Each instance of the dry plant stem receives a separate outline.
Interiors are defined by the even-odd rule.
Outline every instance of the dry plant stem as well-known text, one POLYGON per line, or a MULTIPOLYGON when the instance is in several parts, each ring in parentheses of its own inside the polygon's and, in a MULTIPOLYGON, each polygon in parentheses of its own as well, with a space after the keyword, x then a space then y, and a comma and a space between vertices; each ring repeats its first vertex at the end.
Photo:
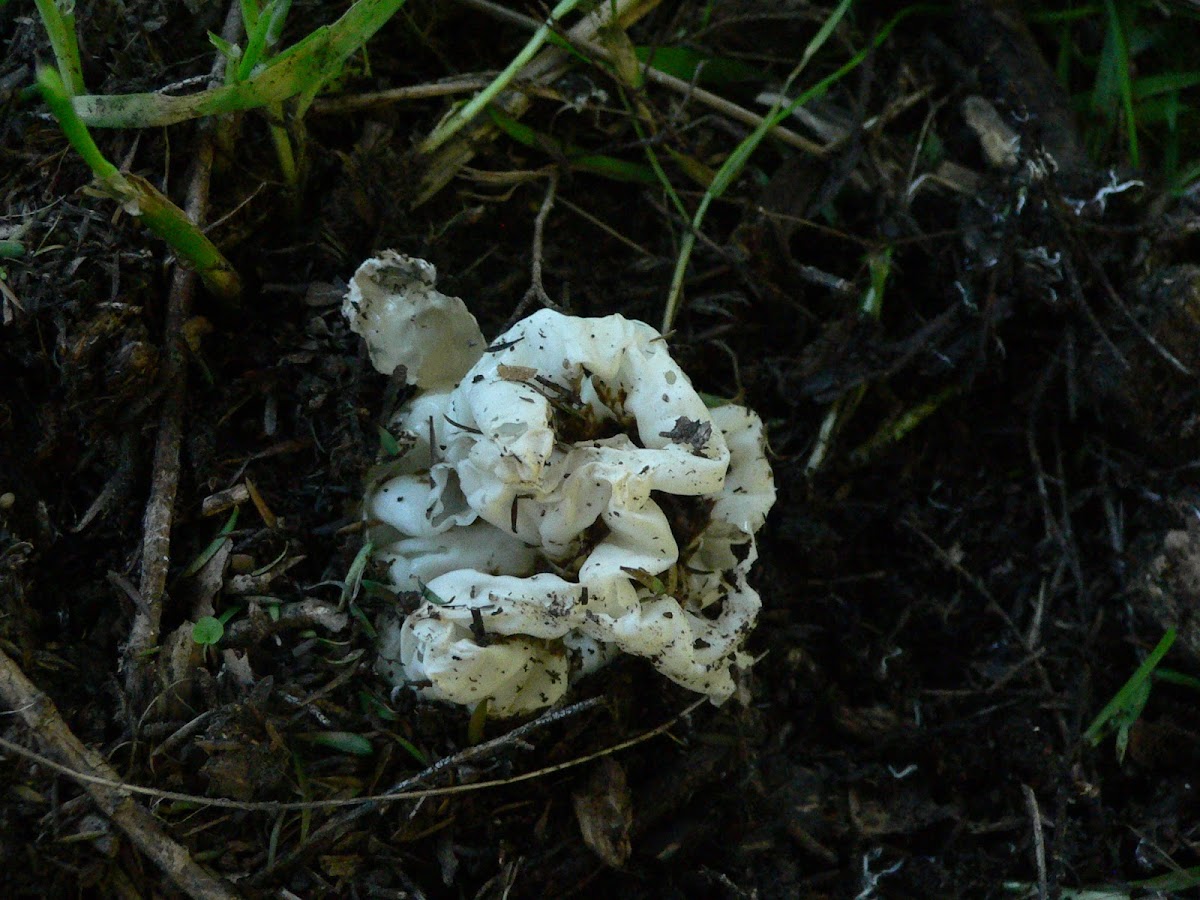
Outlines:
MULTIPOLYGON (((647 66, 642 71, 648 81, 670 89, 683 96, 693 99, 730 119, 752 128, 759 126, 765 117, 680 78, 647 66)), ((777 140, 819 158, 828 155, 830 148, 804 137, 789 128, 778 125, 769 133, 777 140)), ((581 46, 589 52, 607 57, 607 51, 598 45, 588 42, 580 42, 581 46)))
MULTIPOLYGON (((187 387, 187 362, 183 347, 182 330, 189 316, 195 291, 196 277, 192 270, 176 265, 168 298, 164 329, 163 374, 166 387, 154 455, 151 490, 144 514, 140 593, 143 601, 134 617, 125 651, 126 688, 137 709, 139 699, 149 695, 150 678, 146 677, 151 669, 145 656, 158 645, 163 600, 170 561, 170 531, 180 472, 180 452, 187 387)), ((202 136, 194 167, 187 211, 197 223, 203 219, 195 214, 206 207, 208 180, 212 159, 212 143, 202 136)))
MULTIPOLYGON (((1026 637, 1017 627, 1015 622, 998 602, 982 580, 967 569, 951 554, 944 549, 931 537, 910 521, 902 521, 903 525, 929 548, 950 569, 966 580, 986 602, 988 609, 1000 619, 1013 637, 1031 652, 1030 663, 1033 667, 1041 687, 1048 697, 1054 696, 1054 688, 1047 671, 1040 657, 1032 652, 1035 648, 1025 644, 1026 637)), ((1053 709, 1053 715, 1064 745, 1069 747, 1074 738, 1075 733, 1068 728, 1065 718, 1060 709, 1053 709)))
POLYGON ((559 197, 558 201, 563 207, 573 212, 580 217, 641 256, 648 259, 655 258, 651 252, 624 235, 615 228, 564 197, 559 197))
MULTIPOLYGON (((310 112, 316 114, 342 114, 400 102, 449 96, 480 90, 490 84, 494 76, 483 76, 477 75, 457 78, 451 80, 403 87, 375 92, 318 100, 314 102, 310 112)), ((555 96, 553 92, 542 90, 549 96, 555 96)))
POLYGON ((1022 784, 1022 789, 1032 826, 1036 865, 1038 874, 1038 900, 1045 900, 1049 898, 1047 860, 1042 821, 1039 805, 1035 793, 1028 785, 1022 784))
POLYGON ((532 248, 531 277, 531 285, 502 329, 502 333, 512 327, 518 320, 524 316, 529 306, 535 301, 541 302, 545 307, 561 312, 562 308, 550 298, 543 285, 542 266, 545 224, 554 205, 559 176, 557 171, 551 171, 545 196, 535 220, 532 248))
POLYGON ((1103 267, 1090 248, 1083 246, 1081 250, 1090 267, 1100 282, 1109 299, 1139 336, 1169 365, 1177 372, 1187 378, 1193 377, 1191 370, 1162 345, 1138 319, 1130 309, 1112 283, 1103 267))
MULTIPOLYGON (((180 449, 187 390, 187 358, 183 336, 184 327, 190 315, 198 277, 192 269, 176 264, 169 292, 163 332, 162 375, 166 386, 154 454, 151 488, 144 515, 140 589, 141 602, 136 608, 122 662, 132 715, 140 718, 145 700, 153 695, 153 665, 149 656, 159 642, 163 601, 170 560, 170 533, 180 473, 180 449)), ((202 227, 207 212, 214 143, 211 124, 200 122, 184 211, 195 224, 202 227)), ((224 32, 236 34, 240 24, 240 6, 234 1, 227 16, 224 32)), ((223 69, 223 58, 218 55, 212 72, 215 79, 223 69)))
POLYGON ((527 300, 538 299, 546 306, 557 309, 556 305, 549 297, 543 286, 542 271, 544 236, 545 225, 554 204, 558 183, 558 174, 556 170, 549 175, 549 181, 543 202, 535 219, 535 224, 532 251, 531 276, 531 286, 525 296, 527 300))
MULTIPOLYGON (((415 775, 394 784, 386 793, 395 794, 410 791, 413 787, 462 765, 487 756, 508 746, 523 744, 526 735, 548 724, 568 718, 602 705, 602 698, 591 698, 544 714, 536 719, 492 740, 470 747, 442 759, 415 775)), ((280 857, 271 865, 245 880, 249 887, 262 887, 271 876, 280 871, 284 871, 301 862, 311 853, 335 840, 347 831, 351 825, 364 816, 380 809, 383 804, 379 801, 367 801, 333 817, 310 834, 308 839, 280 857)))
MULTIPOLYGON (((335 114, 351 112, 392 103, 454 95, 486 87, 494 78, 481 76, 466 76, 453 80, 317 101, 313 103, 312 112, 320 114, 335 114)), ((648 81, 667 88, 686 98, 694 99, 728 118, 754 128, 761 123, 763 116, 684 80, 647 66, 642 71, 648 81)), ((535 19, 486 0, 457 0, 463 4, 478 9, 502 21, 510 22, 526 28, 537 29, 541 23, 535 19)), ((771 135, 781 142, 819 157, 827 155, 834 145, 825 146, 810 140, 783 126, 776 126, 771 135)), ((548 86, 517 80, 510 89, 529 95, 556 99, 561 95, 548 86)), ((568 33, 567 38, 575 47, 601 59, 611 58, 607 50, 583 37, 574 38, 568 33)))
MULTIPOLYGON (((83 786, 99 809, 119 827, 142 853, 156 864, 178 889, 190 897, 206 900, 232 899, 239 896, 233 889, 194 862, 185 848, 163 832, 158 820, 119 788, 83 781, 83 786)), ((23 720, 49 754, 72 771, 99 777, 117 783, 120 778, 100 754, 84 745, 71 731, 51 699, 29 680, 10 657, 0 650, 0 700, 23 720)))
POLYGON ((221 649, 237 649, 255 646, 279 632, 284 630, 310 628, 319 626, 328 627, 331 618, 344 617, 348 614, 338 612, 335 606, 313 598, 309 598, 302 601, 285 605, 279 611, 279 617, 273 620, 262 607, 253 606, 246 616, 228 626, 220 642, 221 649))
MULTIPOLYGON (((465 129, 443 145, 429 158, 428 167, 417 188, 414 206, 419 206, 439 191, 473 158, 477 145, 499 133, 495 126, 489 122, 475 124, 469 129, 465 129)), ((600 5, 565 34, 566 40, 574 42, 588 39, 613 22, 624 28, 659 4, 659 0, 615 0, 600 5)), ((517 75, 517 80, 538 83, 549 83, 566 71, 570 58, 566 51, 552 47, 541 50, 517 75)), ((496 103, 508 115, 517 119, 526 112, 532 101, 523 92, 510 90, 501 94, 496 103)))
MULTIPOLYGON (((642 73, 648 81, 671 90, 686 98, 694 99, 718 113, 750 127, 756 127, 762 122, 764 117, 683 79, 673 76, 647 65, 642 67, 642 73)), ((490 0, 457 0, 457 2, 480 10, 501 20, 511 22, 527 28, 536 28, 541 25, 537 20, 500 6, 490 0)), ((808 139, 785 127, 777 126, 770 134, 784 143, 821 158, 828 153, 830 148, 808 139)), ((607 49, 591 41, 587 35, 576 36, 573 31, 563 36, 576 48, 597 59, 611 60, 611 55, 607 49)))
MULTIPOLYGON (((0 748, 35 762, 51 770, 59 771, 83 783, 94 784, 127 793, 192 804, 198 806, 277 814, 288 811, 358 807, 369 804, 376 808, 387 803, 476 792, 546 777, 622 751, 663 734, 709 700, 702 698, 661 724, 634 737, 581 756, 514 776, 441 787, 409 789, 403 786, 419 783, 434 774, 473 759, 483 749, 491 748, 500 742, 529 746, 515 732, 439 761, 433 766, 399 783, 387 793, 363 797, 305 801, 245 801, 150 788, 80 771, 27 749, 4 738, 0 738, 0 748)), ((529 729, 562 719, 601 704, 601 700, 593 698, 552 712, 516 730, 521 736, 529 729)))
POLYGON ((559 0, 526 44, 519 50, 491 84, 443 119, 418 147, 418 155, 429 155, 482 114, 486 109, 512 82, 518 75, 534 58, 558 28, 560 22, 580 5, 583 0, 559 0))

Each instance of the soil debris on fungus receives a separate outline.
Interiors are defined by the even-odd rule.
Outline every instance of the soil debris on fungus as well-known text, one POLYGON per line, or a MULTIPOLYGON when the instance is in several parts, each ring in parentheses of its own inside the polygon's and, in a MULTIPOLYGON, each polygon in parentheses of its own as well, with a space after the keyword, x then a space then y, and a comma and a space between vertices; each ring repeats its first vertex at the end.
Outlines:
POLYGON ((1199 884, 1197 546, 1200 341, 1199 12, 1191 2, 954 0, 949 5, 656 0, 548 4, 406 1, 44 4, 0 3, 0 853, 2 896, 817 897, 1190 896, 1199 884), (671 451, 664 471, 704 490, 640 485, 664 544, 626 544, 621 517, 553 507, 530 477, 579 449, 620 444, 633 455, 671 451), (413 352, 373 368, 372 326, 352 328, 340 311, 358 265, 393 246, 457 326, 440 342, 417 320, 400 331, 413 352), (611 584, 655 612, 666 643, 686 621, 691 660, 719 661, 720 683, 646 645, 582 676, 585 651, 619 643, 584 633, 612 609, 611 584), (560 321, 596 322, 673 362, 652 393, 601 377, 620 340, 576 365, 545 342, 560 321), (512 669, 507 693, 469 689, 434 667, 459 642, 512 669), (425 666, 399 690, 379 655, 404 660, 404 619, 425 666), (769 461, 777 499, 760 531, 767 498, 736 458, 769 461), (387 533, 380 514, 439 523, 425 534, 387 533), (524 603, 521 628, 499 627, 509 603, 524 603), (540 427, 509 428, 518 403, 540 427))

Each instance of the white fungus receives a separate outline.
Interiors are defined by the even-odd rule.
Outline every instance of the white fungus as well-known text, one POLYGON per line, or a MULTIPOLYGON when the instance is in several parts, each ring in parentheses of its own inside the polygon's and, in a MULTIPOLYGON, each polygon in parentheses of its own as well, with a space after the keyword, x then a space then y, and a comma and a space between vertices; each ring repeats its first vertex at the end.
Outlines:
POLYGON ((720 703, 734 693, 734 668, 749 662, 742 648, 761 604, 745 577, 757 556, 754 537, 776 497, 759 417, 739 405, 707 408, 653 327, 621 317, 576 318, 545 309, 522 320, 488 346, 462 301, 437 293, 432 264, 390 252, 359 267, 344 308, 353 329, 366 337, 374 366, 387 375, 404 365, 407 380, 421 389, 390 424, 408 451, 371 487, 365 500, 373 538, 397 591, 420 594, 418 609, 380 631, 379 669, 397 685, 409 684, 431 698, 471 705, 487 699, 492 716, 531 712, 560 700, 572 682, 624 652, 645 658, 663 675, 720 703))

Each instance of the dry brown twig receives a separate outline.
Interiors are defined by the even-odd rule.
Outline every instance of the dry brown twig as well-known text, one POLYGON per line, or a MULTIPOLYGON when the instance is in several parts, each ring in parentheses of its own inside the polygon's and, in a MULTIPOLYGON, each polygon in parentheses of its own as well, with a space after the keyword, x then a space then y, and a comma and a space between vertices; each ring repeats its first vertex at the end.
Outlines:
MULTIPOLYGON (((481 90, 489 85, 495 78, 495 73, 489 75, 485 74, 460 76, 445 80, 378 91, 316 100, 309 111, 313 114, 345 114, 397 103, 450 96, 481 90)), ((557 91, 537 85, 528 85, 518 82, 513 85, 513 89, 525 91, 534 95, 552 99, 559 96, 557 91)))
MULTIPOLYGON (((673 76, 647 65, 642 67, 641 72, 648 81, 671 90, 688 99, 694 100, 735 121, 753 128, 761 124, 765 117, 704 89, 686 80, 673 76)), ((498 19, 511 22, 527 29, 536 29, 541 23, 534 19, 487 0, 457 0, 459 2, 480 10, 498 19)), ((771 133, 773 137, 786 144, 819 157, 825 155, 830 149, 783 126, 776 126, 771 133)), ((612 55, 607 49, 591 40, 594 34, 573 30, 564 36, 576 49, 602 60, 611 61, 612 55)))
POLYGON ((1035 793, 1028 785, 1022 784, 1021 787, 1032 826, 1033 840, 1038 878, 1037 887, 1039 900, 1045 900, 1049 897, 1047 860, 1042 819, 1038 802, 1035 793))
POLYGON ((535 219, 531 255, 531 284, 506 323, 501 329, 502 334, 515 324, 535 301, 540 302, 543 306, 559 312, 563 311, 560 305, 550 298, 544 287, 542 274, 545 224, 554 205, 558 186, 559 176, 557 170, 551 170, 548 177, 548 183, 542 203, 535 219))
MULTIPOLYGON (((170 533, 180 473, 180 449, 187 392, 187 357, 183 337, 184 327, 190 316, 198 276, 194 270, 177 262, 168 296, 163 333, 162 376, 165 389, 153 461, 151 488, 143 519, 143 539, 139 595, 121 665, 131 714, 134 718, 152 692, 154 666, 148 657, 160 641, 161 618, 170 560, 170 533)), ((202 227, 207 214, 209 189, 214 152, 213 124, 206 120, 199 122, 193 162, 190 173, 185 210, 193 222, 202 227)), ((222 33, 227 41, 236 42, 241 30, 240 6, 231 2, 222 33)), ((224 70, 225 58, 217 53, 209 79, 218 82, 224 70)))
MULTIPOLYGON (((198 900, 231 900, 239 896, 231 887, 198 865, 183 846, 165 834, 156 818, 132 799, 115 772, 101 754, 87 747, 75 736, 51 699, 31 682, 9 656, 0 649, 0 698, 25 724, 54 759, 38 758, 50 768, 69 774, 82 784, 97 807, 119 827, 136 847, 159 867, 182 892, 198 900)), ((5 749, 28 756, 29 752, 7 741, 1 741, 5 749)))
MULTIPOLYGON (((131 592, 135 609, 122 661, 131 716, 151 693, 153 667, 144 661, 159 640, 162 605, 170 557, 170 530, 178 484, 187 366, 181 334, 190 312, 197 276, 194 271, 177 264, 168 299, 164 330, 163 381, 166 385, 155 452, 151 490, 145 511, 140 589, 131 592)), ((186 848, 167 835, 156 818, 134 800, 102 755, 87 747, 76 737, 49 697, 30 681, 11 658, 0 650, 0 697, 23 721, 51 757, 36 757, 46 768, 67 773, 81 783, 96 806, 187 896, 201 900, 232 900, 239 895, 228 884, 195 863, 186 848)), ((201 124, 188 193, 187 212, 198 225, 205 217, 213 150, 210 129, 201 124)), ((240 29, 240 7, 236 2, 231 4, 223 32, 228 40, 236 40, 240 29)), ((31 752, 6 740, 2 744, 9 751, 29 756, 31 752)), ((223 58, 218 55, 213 71, 215 79, 223 69, 223 58)))
POLYGON ((634 737, 567 761, 510 777, 437 788, 417 789, 413 786, 510 744, 523 745, 523 736, 533 730, 601 705, 601 699, 593 698, 545 714, 537 719, 483 744, 471 746, 399 782, 384 793, 358 797, 307 801, 246 801, 151 788, 74 769, 1 738, 0 747, 79 781, 143 796, 201 806, 250 812, 273 813, 353 807, 351 818, 367 813, 386 803, 473 792, 542 778, 630 748, 665 732, 706 702, 707 698, 695 701, 667 721, 634 737))
MULTIPOLYGON (((575 48, 598 59, 611 60, 613 54, 593 40, 607 26, 627 27, 658 5, 659 0, 616 0, 611 4, 602 4, 574 26, 560 35, 575 48)), ((497 133, 496 127, 489 122, 464 132, 445 144, 433 157, 418 189, 414 205, 420 205, 440 190, 471 160, 481 142, 497 133)), ((647 79, 707 105, 722 115, 754 128, 763 121, 763 117, 692 84, 649 67, 642 67, 647 79)), ((570 59, 566 51, 554 46, 542 50, 520 73, 518 81, 531 85, 551 83, 567 71, 570 59)), ((536 29, 543 23, 485 0, 458 0, 500 19, 536 29)), ((817 156, 822 156, 826 151, 820 144, 807 139, 784 127, 778 126, 770 132, 776 139, 817 156)), ((499 97, 498 103, 510 117, 518 118, 526 112, 532 101, 525 91, 511 89, 499 97)))
MULTIPOLYGON (((385 793, 366 797, 294 802, 242 801, 148 788, 119 781, 111 771, 95 774, 80 766, 64 764, 40 755, 0 738, 0 748, 32 760, 52 770, 61 772, 88 786, 115 792, 121 795, 135 794, 211 807, 273 813, 298 810, 349 808, 316 829, 305 842, 280 857, 268 868, 262 870, 243 882, 249 887, 263 887, 274 874, 297 864, 317 849, 342 836, 354 822, 392 802, 478 791, 546 777, 619 752, 663 734, 708 701, 702 697, 657 726, 625 740, 567 761, 510 777, 442 787, 416 789, 418 785, 451 772, 463 765, 474 762, 507 747, 525 745, 525 737, 537 729, 596 708, 604 704, 602 698, 591 698, 547 713, 492 740, 470 747, 442 759, 423 770, 396 783, 385 793)), ((18 695, 19 705, 30 705, 18 695)))
MULTIPOLYGON (((428 161, 428 166, 418 186, 414 205, 419 206, 439 191, 470 162, 480 144, 498 133, 498 129, 489 121, 484 123, 477 122, 444 144, 428 161)), ((602 4, 567 32, 569 40, 585 39, 595 35, 602 28, 613 22, 627 24, 656 6, 659 0, 616 0, 611 4, 602 4)), ((539 52, 519 73, 518 80, 528 83, 550 83, 566 72, 569 61, 568 53, 556 47, 548 47, 539 52)), ((510 117, 519 118, 528 110, 533 101, 524 92, 509 89, 497 98, 497 103, 510 117)))

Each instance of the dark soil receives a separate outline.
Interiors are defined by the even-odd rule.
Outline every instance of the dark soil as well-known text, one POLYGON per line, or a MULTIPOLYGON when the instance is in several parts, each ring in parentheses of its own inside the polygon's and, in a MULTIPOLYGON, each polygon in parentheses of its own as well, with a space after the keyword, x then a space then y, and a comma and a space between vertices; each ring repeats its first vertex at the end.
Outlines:
MULTIPOLYGON (((346 113, 315 107, 305 119, 306 178, 297 192, 282 183, 262 115, 246 113, 213 167, 208 233, 236 265, 246 287, 236 308, 197 294, 184 334, 164 333, 174 267, 168 248, 109 200, 87 192, 90 175, 27 86, 50 48, 29 4, 0 5, 0 236, 25 245, 0 271, 0 650, 56 704, 70 730, 130 784, 249 805, 134 796, 196 861, 246 896, 1004 897, 1127 885, 1199 864, 1200 713, 1191 687, 1158 681, 1119 758, 1114 734, 1086 742, 1084 731, 1171 625, 1181 632, 1164 665, 1196 675, 1199 505, 1200 207, 1157 187, 1154 172, 1125 171, 1087 152, 1038 41, 1012 12, 966 1, 952 14, 915 14, 809 109, 835 133, 788 126, 826 149, 820 157, 768 138, 703 224, 670 346, 702 392, 743 399, 768 422, 779 499, 762 537, 756 581, 764 600, 745 703, 700 707, 656 735, 602 758, 501 787, 358 807, 270 810, 252 803, 341 800, 382 793, 469 745, 469 714, 396 693, 374 673, 370 627, 397 602, 376 589, 358 593, 354 616, 340 613, 344 581, 363 543, 359 499, 396 386, 374 373, 339 311, 346 280, 362 260, 387 247, 435 262, 443 291, 463 297, 491 335, 512 316, 530 284, 534 223, 551 171, 560 176, 541 255, 545 290, 577 315, 623 314, 658 324, 685 224, 660 187, 580 170, 557 148, 490 139, 447 187, 414 208, 423 163, 412 151, 454 98, 404 100, 346 113), (144 521, 174 352, 186 355, 186 395, 160 637, 149 655, 124 651, 140 606, 144 521), (1020 138, 1012 164, 990 158, 963 102, 974 95, 1020 138), (235 609, 223 642, 205 649, 191 640, 194 619, 235 609), (241 486, 239 515, 213 560, 194 571, 231 513, 216 494, 241 486), (809 466, 832 405, 842 412, 818 466, 809 466), (883 295, 877 321, 859 311, 874 276, 883 295), (588 847, 580 824, 609 838, 588 847)), ((6 896, 175 896, 181 889, 68 777, 18 750, 62 760, 59 731, 7 712, 0 719, 0 893, 6 896)), ((703 193, 678 159, 713 170, 749 129, 681 95, 650 85, 637 94, 581 67, 522 119, 541 134, 642 166, 647 134, 690 214, 703 193), (603 88, 607 99, 570 107, 581 86, 603 88), (644 104, 641 138, 628 111, 644 104)), ((415 785, 438 787, 509 778, 597 753, 664 724, 695 699, 634 661, 587 679, 571 700, 602 700, 477 754, 415 785)), ((96 0, 77 5, 87 84, 96 93, 143 91, 209 72, 220 5, 96 0)), ((829 12, 818 4, 665 1, 628 31, 635 45, 680 46, 748 64, 759 80, 717 82, 711 90, 760 113, 757 92, 780 85, 829 12)), ((331 98, 503 68, 528 34, 465 5, 411 1, 349 65, 331 98)), ((188 122, 164 129, 95 131, 102 151, 183 203, 201 131, 188 122)), ((798 83, 809 86, 865 46, 896 10, 859 3, 798 83)), ((339 15, 343 6, 296 0, 284 44, 339 15)), ((488 721, 484 738, 502 738, 522 722, 488 721)))

